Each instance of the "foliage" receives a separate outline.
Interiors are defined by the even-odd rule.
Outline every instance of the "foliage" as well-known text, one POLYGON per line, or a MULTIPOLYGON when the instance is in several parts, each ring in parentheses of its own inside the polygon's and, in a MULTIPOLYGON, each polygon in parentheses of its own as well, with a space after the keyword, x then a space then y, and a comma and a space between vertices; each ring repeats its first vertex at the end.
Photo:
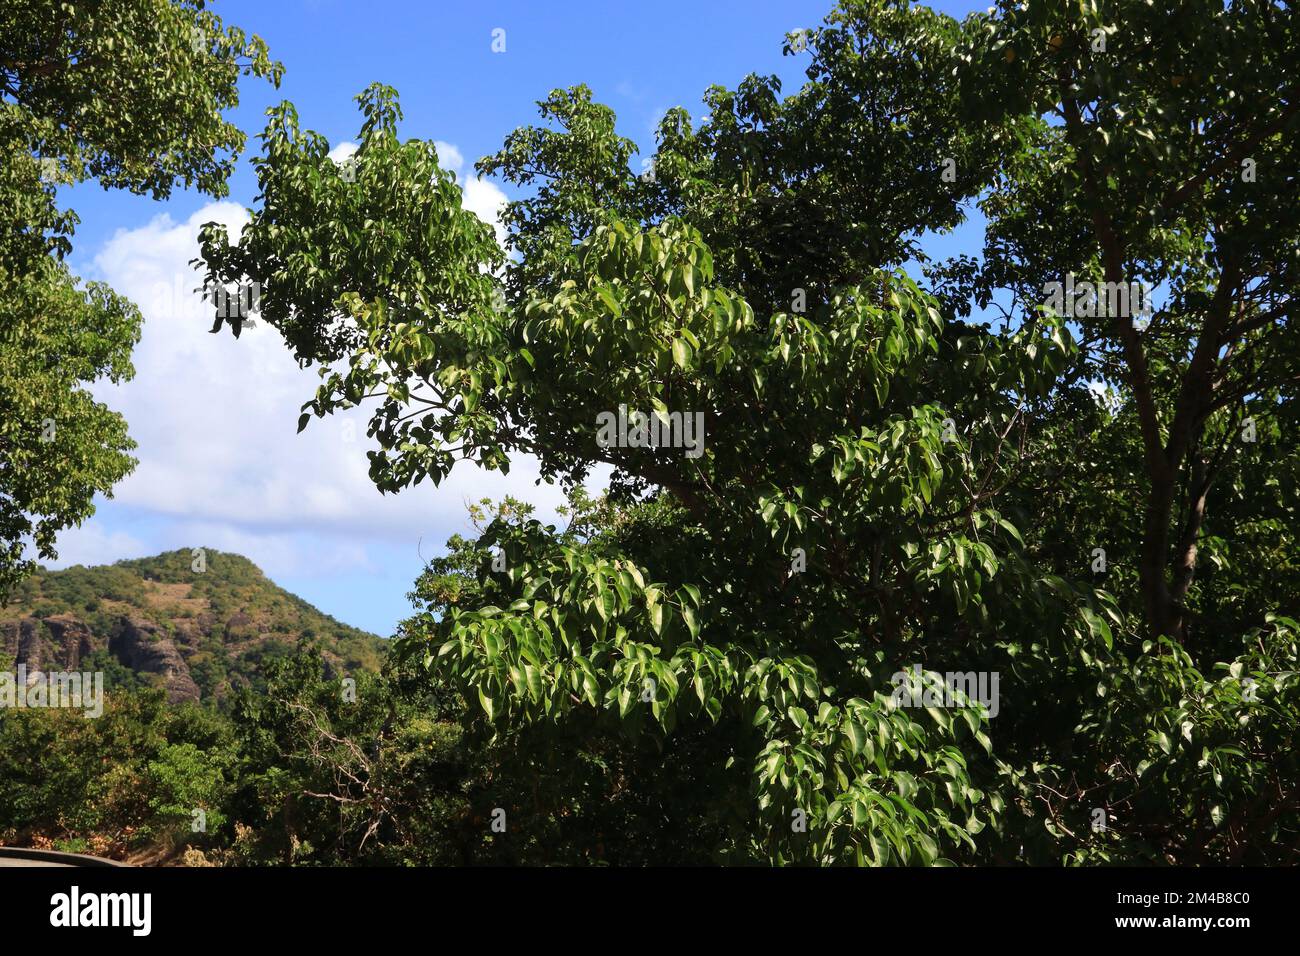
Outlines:
MULTIPOLYGON (((1250 544, 1293 553, 1296 446, 1280 437, 1293 422, 1294 345, 1286 318, 1295 276, 1294 12, 1265 3, 1190 4, 1172 30, 1164 13, 1140 2, 1003 4, 961 22, 901 2, 845 0, 808 39, 807 83, 785 99, 772 77, 708 91, 709 119, 694 129, 680 110, 666 116, 648 177, 629 168, 634 149, 585 87, 554 92, 539 105, 546 126, 519 129, 477 167, 530 191, 506 207, 510 261, 460 203, 429 144, 398 140, 396 93, 378 85, 363 93, 359 176, 349 183, 324 161, 329 146, 286 105, 272 112, 257 165, 262 202, 237 242, 209 227, 202 251, 213 281, 261 280, 265 314, 301 360, 321 362, 323 383, 299 423, 371 400, 371 477, 383 492, 442 477, 462 457, 506 471, 510 454, 535 454, 545 476, 573 489, 599 464, 613 467, 608 498, 559 531, 512 504, 417 582, 421 611, 402 626, 401 658, 461 690, 478 712, 469 727, 508 746, 612 733, 642 769, 696 739, 686 764, 720 779, 706 856, 829 863, 1283 861, 1296 838, 1295 669, 1294 561, 1282 557, 1277 592, 1250 544), (1122 314, 1052 313, 1045 289, 1071 272, 1109 282, 1146 280, 1169 291, 1147 331, 1122 314), (703 414, 702 446, 602 441, 601 413, 703 414), (1001 675, 1000 714, 967 696, 901 707, 899 680, 914 663, 933 694, 940 673, 1001 675), (989 218, 983 255, 932 263, 914 237, 960 224, 970 200, 989 218), (1269 451, 1235 447, 1246 405, 1269 451), (1262 187, 1232 178, 1245 149, 1257 159, 1262 187), (1001 328, 967 318, 1010 297, 1001 328), (1091 542, 1108 546, 1110 571, 1094 569, 1091 542), (1221 510, 1206 510, 1215 481, 1223 482, 1221 510), (924 284, 900 269, 923 265, 924 284)), ((669 793, 645 806, 685 847, 697 838, 669 793)), ((562 792, 581 794, 581 774, 560 777, 562 792)))
POLYGON ((139 337, 140 312, 132 305, 98 282, 79 290, 64 264, 42 259, 27 275, 16 276, 0 267, 0 294, 9 306, 0 343, 0 513, 0 597, 6 596, 16 581, 35 567, 25 556, 28 537, 41 557, 55 557, 55 534, 91 515, 93 493, 107 493, 136 463, 129 453, 135 446, 121 417, 93 398, 83 385, 102 378, 115 382, 131 377, 130 351, 139 337))
POLYGON ((135 465, 123 418, 92 398, 87 386, 103 378, 116 383, 134 374, 128 357, 139 336, 141 317, 136 307, 100 283, 81 284, 65 267, 77 214, 56 207, 56 187, 95 179, 101 186, 166 199, 177 184, 219 197, 246 137, 222 115, 238 103, 237 80, 242 73, 278 82, 283 68, 269 59, 263 41, 225 24, 199 0, 108 0, 93 4, 46 0, 13 0, 0 9, 0 220, 0 298, 7 304, 0 332, 0 603, 36 562, 25 554, 30 545, 41 559, 56 558, 55 535, 91 515, 94 494, 106 494, 135 465))
MULTIPOLYGON (((503 470, 524 453, 575 496, 567 528, 542 525, 520 501, 490 510, 421 575, 390 671, 379 676, 371 639, 317 617, 228 555, 195 576, 183 551, 109 570, 39 574, 20 593, 35 615, 140 613, 195 638, 184 648, 205 691, 246 683, 231 717, 165 711, 154 693, 120 689, 102 722, 44 713, 0 714, 3 826, 130 843, 177 824, 191 803, 212 803, 213 841, 246 862, 615 861, 940 862, 1277 862, 1294 859, 1297 807, 1295 342, 1288 315, 1297 270, 1296 11, 1260 0, 1182 4, 1178 16, 1138 0, 1002 3, 962 21, 891 0, 844 0, 791 54, 806 58, 806 83, 787 95, 773 76, 707 90, 704 122, 670 110, 645 175, 632 168, 636 148, 586 86, 551 92, 539 105, 543 125, 520 128, 476 168, 521 190, 506 209, 507 249, 469 212, 431 142, 401 139, 396 91, 366 89, 352 176, 287 103, 271 111, 258 158, 259 206, 237 240, 209 226, 201 250, 211 283, 261 282, 261 315, 323 379, 298 424, 370 401, 371 477, 382 492, 442 479, 460 459, 503 470), (1044 287, 1070 274, 1163 290, 1149 327, 1091 309, 1061 318, 1043 307, 1044 287), (604 443, 599 416, 622 410, 703 418, 694 448, 604 443), (900 707, 898 678, 915 663, 918 694, 945 672, 1002 676, 998 712, 968 697, 900 707), (960 225, 973 201, 989 221, 980 254, 933 262, 923 236, 960 225), (607 497, 593 502, 576 491, 596 467, 613 469, 607 497), (290 650, 304 624, 335 646, 323 655, 290 650), (971 316, 992 307, 1006 312, 1000 327, 971 316), (500 808, 511 822, 501 834, 483 825, 500 808)), ((55 206, 55 183, 87 180, 163 199, 177 183, 220 196, 244 135, 224 120, 241 74, 280 79, 261 41, 225 26, 197 0, 17 1, 0 13, 0 291, 12 308, 0 347, 0 595, 28 571, 26 537, 41 555, 132 467, 126 427, 85 386, 127 377, 140 314, 106 287, 80 284, 63 266, 76 216, 55 206)))
POLYGON ((0 710, 0 800, 0 834, 7 834, 3 842, 40 836, 87 840, 92 852, 115 855, 146 842, 189 833, 192 809, 219 797, 219 786, 211 768, 220 764, 230 735, 220 718, 191 705, 169 708, 158 690, 106 695, 104 715, 87 720, 80 710, 0 710))

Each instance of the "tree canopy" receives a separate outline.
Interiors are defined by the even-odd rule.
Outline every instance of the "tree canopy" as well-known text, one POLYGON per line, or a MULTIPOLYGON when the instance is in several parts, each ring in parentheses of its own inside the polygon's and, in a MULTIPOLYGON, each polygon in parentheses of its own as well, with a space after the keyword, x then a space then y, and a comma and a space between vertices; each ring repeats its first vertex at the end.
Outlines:
POLYGON ((477 704, 476 722, 505 740, 574 734, 624 741, 644 772, 671 754, 682 780, 708 781, 711 819, 701 841, 695 805, 664 798, 648 813, 712 858, 824 863, 1285 862, 1297 853, 1296 489, 1294 332, 1288 319, 1297 266, 1296 11, 1269 2, 1184 3, 1176 15, 1139 1, 1007 4, 958 22, 921 6, 878 0, 843 0, 817 31, 787 39, 787 53, 808 58, 805 85, 786 96, 774 76, 707 91, 704 121, 670 110, 646 175, 630 166, 636 149, 585 86, 553 92, 539 104, 543 125, 517 130, 477 166, 521 190, 506 209, 507 249, 469 212, 431 142, 400 138, 397 92, 376 84, 361 94, 360 145, 348 176, 288 103, 271 111, 258 158, 259 202, 236 242, 213 224, 201 244, 211 282, 261 282, 263 315, 302 363, 320 363, 323 382, 299 422, 368 402, 371 477, 383 492, 443 478, 460 459, 506 471, 512 455, 535 454, 546 477, 575 488, 600 464, 613 470, 606 499, 561 530, 510 510, 416 583, 422 611, 403 625, 399 652, 477 704), (940 262, 927 254, 925 236, 959 226, 976 203, 987 221, 982 248, 940 262), (1155 303, 1147 316, 1132 307, 1149 286, 1155 303))

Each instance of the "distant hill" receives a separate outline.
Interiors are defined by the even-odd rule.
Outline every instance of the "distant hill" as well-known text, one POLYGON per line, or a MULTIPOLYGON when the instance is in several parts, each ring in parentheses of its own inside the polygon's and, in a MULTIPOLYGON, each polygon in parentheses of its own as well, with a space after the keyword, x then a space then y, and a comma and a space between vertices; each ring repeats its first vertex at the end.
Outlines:
POLYGON ((345 625, 271 582, 254 563, 239 555, 204 548, 206 567, 202 572, 192 570, 192 551, 185 549, 104 566, 77 566, 59 571, 42 570, 20 584, 7 607, 0 608, 0 668, 25 663, 28 670, 103 671, 108 689, 152 684, 164 687, 170 701, 199 700, 220 705, 236 685, 260 685, 262 664, 270 658, 290 654, 299 642, 313 639, 331 665, 342 672, 379 669, 387 643, 376 635, 345 625))

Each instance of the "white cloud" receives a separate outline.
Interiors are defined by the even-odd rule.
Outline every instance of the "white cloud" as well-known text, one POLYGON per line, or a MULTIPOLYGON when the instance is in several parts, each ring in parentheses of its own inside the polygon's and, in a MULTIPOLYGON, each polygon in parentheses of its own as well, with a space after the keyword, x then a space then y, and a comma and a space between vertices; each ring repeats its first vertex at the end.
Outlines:
POLYGON ((344 141, 335 146, 328 154, 328 158, 336 163, 341 163, 356 153, 358 149, 358 144, 348 141, 344 141))
MULTIPOLYGON (((61 564, 109 561, 191 543, 244 553, 273 572, 298 574, 351 567, 365 571, 371 544, 413 548, 418 537, 437 546, 452 532, 466 528, 465 500, 511 495, 536 503, 542 520, 555 520, 554 507, 563 501, 558 487, 536 484, 538 464, 530 458, 517 458, 508 477, 461 462, 437 490, 425 483, 394 496, 381 496, 369 480, 364 408, 311 422, 302 434, 294 434, 301 404, 312 397, 319 382, 315 369, 299 369, 277 332, 260 321, 236 340, 226 328, 210 336, 212 307, 199 298, 200 275, 187 264, 197 256, 197 234, 202 223, 220 220, 235 236, 248 214, 236 204, 209 203, 181 223, 164 214, 138 229, 118 230, 93 259, 93 273, 141 306, 145 319, 142 339, 134 352, 135 376, 129 383, 96 385, 96 396, 124 415, 138 446, 139 468, 115 489, 115 503, 143 517, 151 542, 90 524, 60 537, 61 564)), ((487 208, 503 197, 493 184, 469 181, 465 204, 487 208)))
POLYGON ((440 165, 456 174, 463 193, 462 206, 493 228, 498 243, 504 247, 507 233, 499 218, 507 201, 507 197, 499 187, 489 180, 473 175, 473 167, 467 166, 460 150, 454 145, 441 141, 434 141, 440 165))
POLYGON ((326 576, 350 572, 369 573, 374 571, 375 564, 364 542, 353 537, 282 532, 267 533, 256 530, 248 530, 218 521, 185 521, 176 523, 169 531, 175 538, 175 547, 193 546, 194 541, 220 551, 238 554, 250 559, 272 578, 287 576, 326 576))
POLYGON ((463 206, 493 228, 498 244, 504 247, 507 236, 506 231, 501 222, 501 213, 507 201, 503 192, 494 184, 482 178, 474 178, 463 181, 463 206))
POLYGON ((465 165, 463 155, 455 145, 435 139, 434 143, 439 159, 440 165, 455 172, 460 176, 465 165))
MULTIPOLYGON (((58 536, 58 561, 40 563, 57 568, 71 567, 78 564, 89 566, 110 563, 118 560, 148 556, 155 552, 149 544, 126 532, 105 530, 92 519, 79 527, 70 528, 58 536)), ((40 560, 33 552, 30 557, 40 560)))

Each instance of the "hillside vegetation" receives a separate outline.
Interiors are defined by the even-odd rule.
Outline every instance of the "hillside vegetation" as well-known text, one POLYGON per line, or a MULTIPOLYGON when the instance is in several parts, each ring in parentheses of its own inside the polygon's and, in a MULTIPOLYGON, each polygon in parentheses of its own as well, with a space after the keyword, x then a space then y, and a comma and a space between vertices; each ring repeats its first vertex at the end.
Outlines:
POLYGON ((286 656, 302 641, 315 643, 329 667, 343 673, 379 669, 385 645, 381 638, 337 621, 270 581, 254 563, 239 555, 204 549, 200 564, 196 552, 186 549, 94 567, 75 566, 61 571, 42 570, 21 582, 8 606, 0 609, 0 654, 34 669, 103 670, 108 689, 162 685, 173 702, 184 699, 222 704, 236 685, 264 686, 263 665, 267 660, 286 656))

